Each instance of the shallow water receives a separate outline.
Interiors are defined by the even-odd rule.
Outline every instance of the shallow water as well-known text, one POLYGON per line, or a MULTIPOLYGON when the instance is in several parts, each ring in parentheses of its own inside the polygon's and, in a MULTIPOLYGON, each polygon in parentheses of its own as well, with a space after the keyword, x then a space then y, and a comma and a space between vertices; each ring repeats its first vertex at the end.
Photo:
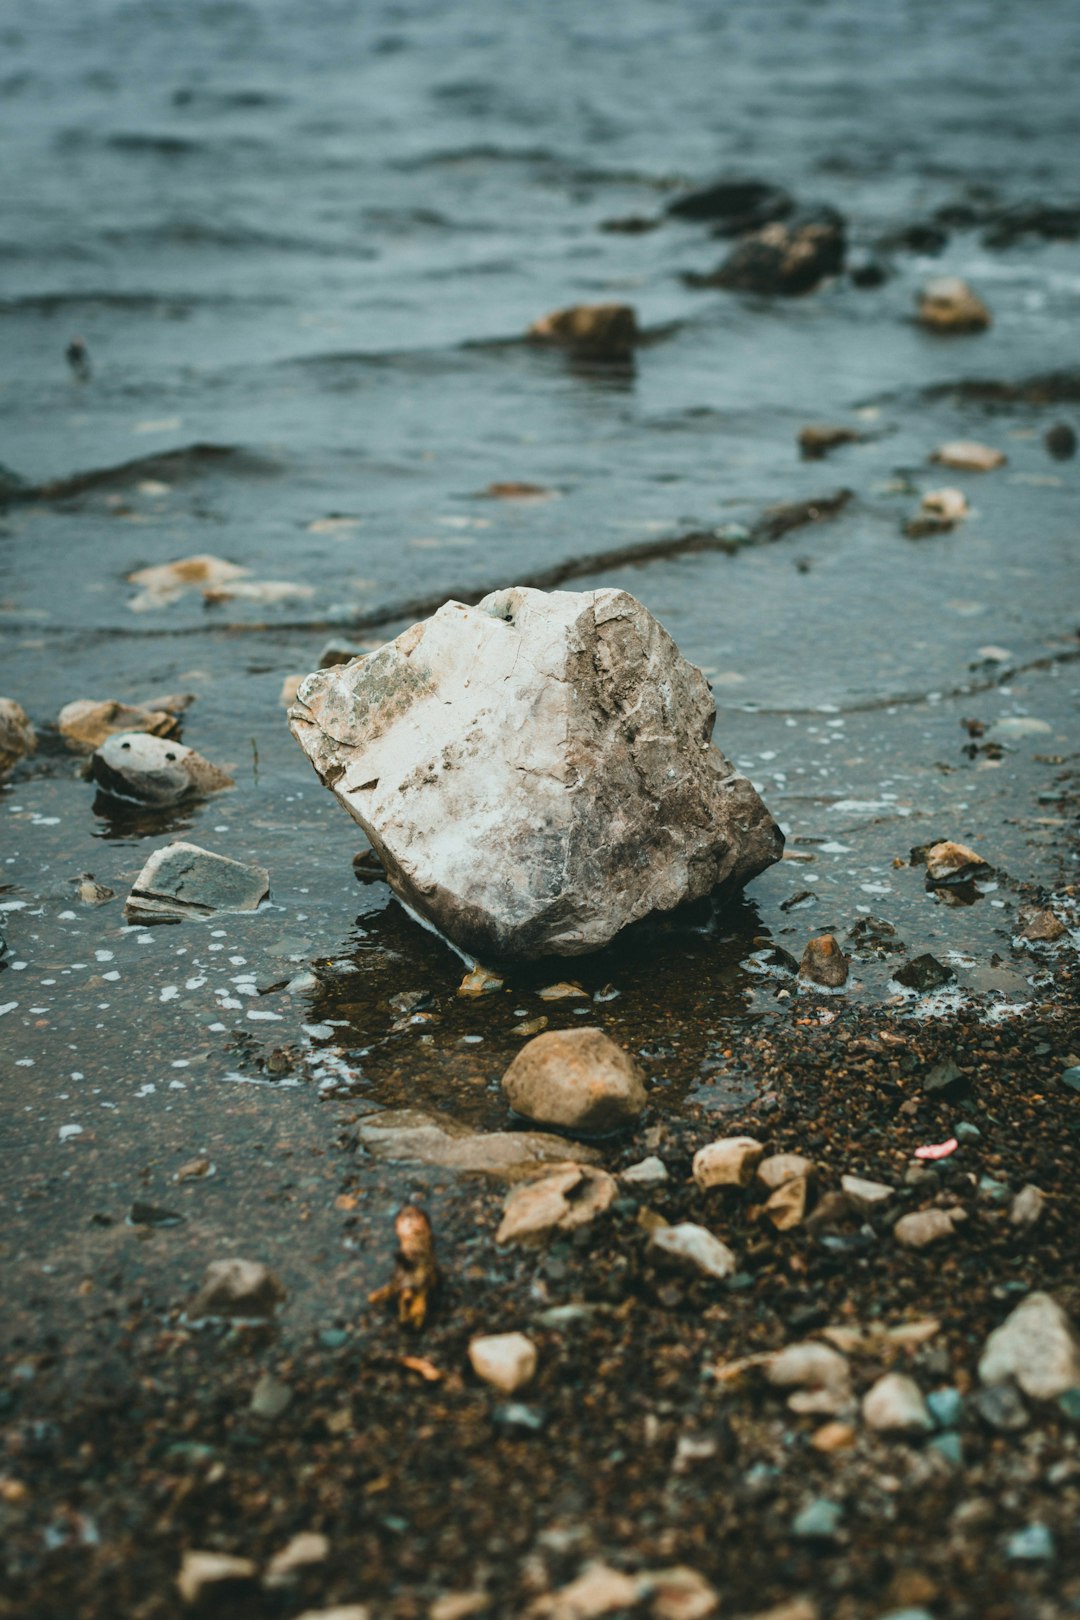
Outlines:
MULTIPOLYGON (((1080 33, 1071 4, 868 5, 798 0, 767 8, 632 0, 613 25, 570 6, 322 5, 80 2, 6 21, 1 35, 0 464, 31 485, 135 463, 82 489, 0 507, 0 690, 20 700, 42 730, 41 751, 2 788, 0 1021, 9 1097, 7 1183, 47 1186, 47 1202, 21 1200, 10 1252, 37 1256, 99 1206, 119 1218, 136 1192, 167 1198, 175 1168, 212 1139, 251 1168, 261 1138, 280 1132, 317 1155, 335 1124, 319 1096, 365 1107, 421 1101, 483 1126, 506 1123, 497 1084, 523 1018, 594 1019, 646 1056, 657 1111, 706 1096, 720 1113, 742 1095, 723 1055, 744 1018, 791 1016, 800 994, 756 953, 879 915, 895 925, 911 956, 929 950, 955 968, 957 992, 1007 1012, 1039 1000, 1043 959, 1012 944, 1019 899, 1076 877, 1062 797, 1076 752, 1077 461, 1051 461, 1041 434, 1079 409, 1076 373, 1057 404, 983 402, 949 386, 971 378, 1023 379, 1071 365, 1080 294, 1078 244, 1029 236, 1003 252, 959 231, 935 260, 897 252, 879 290, 840 280, 803 299, 773 302, 687 288, 681 275, 716 264, 727 245, 677 221, 635 236, 600 228, 613 217, 658 214, 681 186, 746 170, 845 211, 855 247, 959 199, 1076 201, 1080 33), (496 998, 456 1001, 460 962, 350 868, 362 839, 315 780, 284 726, 282 678, 312 668, 331 629, 373 643, 403 627, 403 604, 512 583, 565 563, 578 567, 574 588, 622 584, 645 601, 715 684, 718 743, 751 774, 789 834, 789 854, 732 908, 655 926, 597 960, 521 974, 496 998), (195 692, 183 739, 237 775, 235 792, 167 816, 134 816, 99 800, 49 726, 73 697, 140 699, 175 689, 195 692), (122 897, 152 848, 179 833, 271 869, 272 904, 258 916, 151 930, 124 927, 122 897), (632 368, 583 367, 518 341, 528 321, 559 304, 631 300, 651 337, 632 368), (736 552, 691 551, 588 573, 588 558, 757 517, 765 506, 845 488, 855 493, 839 517, 736 552), (197 590, 168 606, 136 612, 132 570, 202 551, 298 588, 279 602, 205 603, 197 590), (910 320, 918 285, 933 272, 969 276, 995 312, 988 334, 942 342, 910 320), (969 906, 948 907, 927 893, 909 850, 938 836, 979 842, 995 873, 969 906), (953 533, 915 543, 901 532, 925 489, 962 487, 973 512, 953 533), (936 444, 963 436, 1005 449, 1008 466, 986 476, 929 466, 936 444), (794 438, 807 420, 848 422, 867 436, 821 463, 800 462, 794 438), (964 720, 1034 716, 1046 729, 974 755, 964 720), (433 996, 425 1021, 396 1029, 390 996, 419 988, 433 996), (118 894, 99 910, 79 906, 70 879, 88 870, 118 894), (505 479, 545 485, 548 500, 495 501, 480 492, 505 479), (569 973, 591 999, 544 1004, 535 990, 569 973), (91 377, 72 376, 63 349, 77 332, 89 347, 91 377)), ((896 994, 887 957, 857 956, 849 996, 877 1004, 896 994)), ((236 1218, 223 1180, 218 1235, 236 1218)))

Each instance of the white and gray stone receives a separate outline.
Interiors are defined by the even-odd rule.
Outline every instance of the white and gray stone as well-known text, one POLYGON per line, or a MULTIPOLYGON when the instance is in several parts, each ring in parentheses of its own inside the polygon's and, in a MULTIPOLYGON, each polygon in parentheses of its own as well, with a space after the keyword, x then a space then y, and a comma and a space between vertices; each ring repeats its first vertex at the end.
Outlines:
POLYGON ((649 1245, 668 1259, 679 1263, 682 1267, 717 1280, 723 1280, 735 1274, 737 1264, 736 1257, 728 1247, 705 1228, 695 1223, 685 1222, 674 1225, 660 1227, 653 1231, 649 1245))
POLYGON ((269 893, 269 875, 264 868, 234 860, 180 840, 155 851, 145 863, 124 905, 127 920, 140 923, 179 921, 191 917, 209 916, 221 911, 255 911, 269 893))
POLYGON ((111 734, 97 749, 91 758, 91 772, 97 785, 112 796, 154 806, 172 805, 184 799, 212 793, 233 786, 233 778, 193 750, 175 741, 141 732, 111 734))
POLYGON ((888 1373, 877 1380, 863 1398, 862 1407, 863 1418, 869 1427, 879 1432, 914 1435, 929 1432, 934 1425, 921 1392, 912 1378, 901 1373, 888 1373))
POLYGON ((290 726, 321 779, 365 830, 398 897, 464 950, 485 961, 585 953, 602 947, 627 925, 710 893, 718 884, 737 889, 780 857, 784 838, 757 793, 710 742, 716 711, 707 683, 643 606, 621 589, 554 593, 513 587, 490 595, 474 608, 453 601, 368 657, 307 676, 289 713, 290 726))
POLYGON ((989 1337, 978 1365, 979 1376, 985 1385, 996 1385, 1013 1378, 1026 1395, 1034 1399, 1053 1399, 1070 1389, 1080 1387, 1080 1341, 1068 1315, 1050 1294, 1038 1291, 1028 1295, 989 1337))
POLYGON ((479 1336, 471 1341, 468 1352, 471 1365, 477 1376, 509 1396, 532 1380, 537 1366, 537 1350, 534 1342, 521 1332, 508 1332, 503 1334, 479 1336))
POLYGON ((755 1139, 747 1136, 737 1136, 717 1140, 704 1146, 695 1153, 692 1164, 692 1175, 699 1188, 707 1190, 715 1186, 744 1187, 748 1185, 762 1157, 763 1145, 755 1139))
POLYGON ((413 1109, 386 1110, 363 1118, 356 1127, 361 1144, 375 1158, 391 1162, 418 1163, 463 1172, 505 1176, 537 1165, 595 1160, 595 1150, 557 1135, 530 1131, 478 1132, 448 1115, 413 1109))

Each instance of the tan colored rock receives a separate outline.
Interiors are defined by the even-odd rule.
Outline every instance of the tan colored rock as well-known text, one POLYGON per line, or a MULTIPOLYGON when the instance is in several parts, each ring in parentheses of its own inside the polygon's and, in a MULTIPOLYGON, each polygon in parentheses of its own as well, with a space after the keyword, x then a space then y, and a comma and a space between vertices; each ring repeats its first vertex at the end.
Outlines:
POLYGON ((1050 1293, 1039 1291, 1029 1294, 988 1338, 978 1365, 979 1377, 985 1385, 996 1385, 1013 1378, 1024 1393, 1036 1400, 1051 1400, 1080 1385, 1080 1340, 1068 1315, 1050 1293))
POLYGON ((154 806, 165 806, 227 789, 234 785, 232 777, 191 749, 173 740, 138 732, 120 732, 107 737, 91 757, 91 772, 98 785, 112 796, 154 806))
POLYGON ((61 709, 57 724, 69 747, 78 752, 91 753, 102 745, 109 736, 125 732, 139 732, 165 738, 175 737, 180 729, 176 713, 163 709, 153 709, 125 704, 116 700, 97 701, 77 700, 61 709))
POLYGON ((757 1611, 749 1620, 819 1620, 820 1611, 813 1600, 801 1597, 783 1602, 765 1611, 757 1611))
POLYGON ((255 1563, 250 1559, 213 1551, 189 1550, 183 1554, 177 1585, 182 1599, 186 1604, 195 1604, 203 1598, 209 1588, 222 1588, 229 1585, 244 1584, 255 1581, 257 1571, 255 1563))
POLYGON ((36 734, 27 714, 17 702, 8 698, 0 698, 0 778, 6 775, 17 762, 33 753, 37 746, 36 734))
POLYGON ((558 1135, 530 1131, 478 1132, 450 1115, 416 1109, 387 1110, 362 1118, 357 1127, 360 1143, 375 1158, 388 1162, 425 1164, 466 1173, 508 1176, 545 1164, 565 1167, 568 1161, 587 1162, 597 1159, 596 1150, 558 1135))
POLYGON ((205 1319, 264 1320, 272 1318, 278 1306, 286 1297, 285 1289, 273 1272, 264 1263, 235 1258, 213 1261, 207 1268, 203 1285, 187 1309, 187 1318, 193 1322, 205 1319))
POLYGON ((869 1215, 879 1210, 895 1196, 895 1188, 889 1185, 854 1175, 846 1174, 841 1177, 841 1189, 849 1204, 860 1214, 869 1215))
POLYGON ((453 601, 367 658, 312 674, 301 686, 289 723, 320 777, 364 830, 382 860, 395 893, 464 951, 484 962, 597 950, 633 921, 708 893, 719 884, 739 887, 781 855, 782 836, 757 794, 709 742, 716 709, 704 677, 683 659, 668 635, 636 599, 617 589, 551 593, 517 587, 493 593, 473 608, 453 601))
POLYGON ((755 1178, 772 1191, 798 1177, 809 1177, 814 1169, 813 1161, 801 1154, 793 1152, 772 1155, 761 1160, 757 1167, 755 1178))
POLYGON ((803 459, 823 459, 834 449, 845 444, 859 441, 861 437, 859 432, 849 427, 819 424, 809 424, 801 429, 798 436, 798 442, 803 459))
POLYGON ((609 1208, 617 1194, 617 1182, 604 1171, 575 1164, 516 1187, 505 1200, 503 1217, 495 1238, 496 1243, 531 1246, 542 1243, 556 1231, 568 1232, 590 1223, 609 1208))
POLYGON ((699 1188, 705 1190, 717 1186, 746 1187, 751 1180, 764 1151, 761 1143, 747 1135, 721 1139, 706 1145, 695 1153, 692 1165, 692 1175, 699 1188))
POLYGON ((765 1215, 777 1230, 783 1231, 792 1229, 801 1223, 805 1217, 808 1199, 809 1185, 807 1177, 799 1176, 785 1182, 774 1190, 763 1207, 765 1215))
POLYGON ((477 964, 466 973, 458 987, 456 994, 460 999, 475 999, 497 993, 505 987, 505 979, 488 969, 477 964))
POLYGON ((249 570, 208 554, 200 554, 145 568, 128 575, 128 582, 141 587, 139 594, 128 603, 133 611, 141 612, 169 605, 194 588, 214 589, 227 583, 247 577, 249 570))
POLYGON ((363 1604, 349 1604, 318 1611, 306 1610, 299 1616, 297 1620, 371 1620, 371 1611, 363 1604))
POLYGON ((917 1384, 908 1376, 893 1372, 880 1377, 862 1399, 862 1413, 865 1423, 875 1431, 883 1433, 912 1435, 929 1432, 934 1425, 917 1384))
POLYGON ((1059 917, 1050 908, 1026 907, 1021 909, 1019 917, 1020 926, 1019 935, 1024 940, 1034 943, 1056 943, 1066 936, 1068 930, 1059 917))
POLYGON ((934 1207, 902 1216, 892 1229, 896 1240, 904 1246, 920 1249, 953 1236, 957 1222, 966 1218, 964 1211, 957 1209, 948 1210, 934 1207))
POLYGON ((920 293, 918 314, 921 323, 932 330, 950 333, 974 332, 986 329, 991 323, 991 312, 965 281, 956 277, 939 277, 929 282, 920 293))
POLYGON ((487 1592, 479 1589, 468 1591, 443 1594, 432 1603, 428 1611, 428 1620, 473 1620, 477 1616, 487 1614, 492 1606, 492 1600, 487 1592))
POLYGON ((477 1376, 505 1394, 511 1395, 531 1381, 535 1374, 537 1363, 537 1350, 535 1344, 522 1332, 511 1332, 503 1334, 479 1336, 471 1341, 468 1352, 471 1365, 477 1376))
POLYGON ((132 923, 178 922, 188 918, 209 916, 219 912, 256 911, 269 894, 269 875, 264 868, 239 862, 179 839, 153 852, 137 877, 125 903, 125 918, 132 923))
POLYGON ((724 1280, 735 1273, 737 1266, 736 1257, 730 1249, 705 1228, 695 1223, 684 1222, 654 1229, 650 1238, 650 1249, 677 1263, 683 1268, 717 1280, 724 1280))
POLYGON ((698 1572, 685 1566, 677 1566, 669 1569, 647 1572, 643 1578, 648 1592, 648 1613, 651 1620, 708 1620, 717 1613, 719 1602, 718 1594, 708 1581, 698 1572))
POLYGON ((555 1592, 548 1593, 535 1600, 525 1612, 527 1620, 600 1620, 604 1616, 635 1607, 642 1593, 642 1582, 602 1563, 594 1563, 573 1581, 555 1592))
POLYGON ((769 1361, 766 1376, 772 1387, 795 1391, 788 1398, 789 1408, 801 1414, 818 1414, 832 1416, 847 1414, 853 1406, 849 1365, 845 1356, 830 1346, 812 1341, 787 1346, 769 1361))
POLYGON ((547 1031, 531 1039, 517 1054, 502 1077, 502 1090, 513 1110, 541 1124, 576 1130, 589 1134, 615 1130, 635 1120, 646 1105, 644 1074, 637 1062, 597 1027, 547 1031))
POLYGON ((327 1537, 320 1532, 306 1531, 297 1534, 271 1558, 263 1578, 263 1584, 271 1588, 286 1584, 306 1568, 326 1561, 330 1553, 330 1543, 327 1537))
POLYGON ((1029 1228, 1037 1224, 1044 1212, 1046 1203, 1045 1196, 1035 1184, 1027 1184, 1016 1194, 1010 1206, 1009 1219, 1014 1226, 1029 1228))
POLYGON ((619 302, 594 305, 578 305, 555 311, 537 320, 529 327, 527 335, 530 341, 563 346, 587 356, 612 360, 626 360, 631 358, 640 338, 635 309, 619 302))
POLYGON ((930 517, 951 525, 963 520, 970 514, 967 499, 961 490, 950 487, 926 492, 920 501, 920 511, 930 517))
POLYGON ((972 876, 990 870, 986 858, 976 850, 955 841, 942 841, 928 848, 926 852, 926 869, 928 878, 935 883, 946 883, 952 881, 963 881, 972 876))
POLYGON ((975 441, 952 441, 941 446, 932 454, 931 461, 958 470, 984 472, 997 469, 1006 463, 1007 458, 1004 452, 975 441))
POLYGON ((799 977, 803 980, 825 988, 839 988, 846 983, 849 972, 849 961, 833 935, 826 934, 808 940, 799 967, 799 977))
POLYGON ((834 1420, 824 1424, 813 1433, 810 1442, 815 1450, 827 1455, 850 1449, 857 1443, 857 1431, 853 1425, 839 1420, 834 1420))

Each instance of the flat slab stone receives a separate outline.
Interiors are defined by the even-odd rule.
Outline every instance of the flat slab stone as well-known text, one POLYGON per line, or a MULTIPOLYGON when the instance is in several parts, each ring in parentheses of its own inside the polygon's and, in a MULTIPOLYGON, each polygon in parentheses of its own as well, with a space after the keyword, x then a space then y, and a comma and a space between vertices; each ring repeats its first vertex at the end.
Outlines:
POLYGON ((420 1163, 459 1171, 503 1175, 535 1165, 596 1160, 596 1151, 564 1137, 533 1131, 479 1133, 446 1116, 415 1109, 389 1110, 363 1119, 357 1127, 361 1144, 376 1158, 393 1162, 420 1163))
POLYGON ((125 917, 132 922, 170 922, 223 912, 255 911, 269 893, 269 874, 264 868, 239 862, 180 840, 154 852, 143 867, 125 903, 125 917))

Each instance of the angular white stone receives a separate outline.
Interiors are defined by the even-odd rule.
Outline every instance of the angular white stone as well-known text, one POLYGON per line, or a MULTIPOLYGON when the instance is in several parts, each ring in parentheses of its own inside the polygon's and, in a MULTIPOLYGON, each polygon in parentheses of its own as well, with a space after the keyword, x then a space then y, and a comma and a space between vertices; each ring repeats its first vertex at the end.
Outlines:
POLYGON ((469 1346, 469 1358, 475 1374, 508 1396, 532 1380, 537 1364, 537 1350, 533 1342, 520 1331, 474 1338, 469 1346))
POLYGON ((841 1177, 841 1189, 845 1197, 855 1210, 862 1214, 869 1214, 878 1209, 895 1196, 895 1190, 892 1186, 850 1174, 846 1174, 841 1177))
POLYGON ((687 1222, 654 1230, 651 1238, 651 1247, 672 1259, 682 1262, 686 1267, 718 1280, 723 1280, 734 1274, 737 1266, 736 1257, 729 1248, 706 1229, 694 1223, 687 1222))
POLYGON ((699 1149, 693 1158, 692 1171, 695 1182, 703 1190, 720 1185, 742 1187, 748 1184, 762 1156, 763 1148, 761 1143, 747 1136, 738 1136, 718 1140, 699 1149))
POLYGON ((864 1421, 874 1430, 885 1433, 915 1434, 928 1432, 934 1425, 917 1384, 908 1376, 897 1373, 889 1373, 878 1379, 864 1397, 862 1407, 864 1421))
POLYGON ((632 922, 706 895, 720 884, 737 888, 780 857, 784 839, 756 792, 710 742, 716 711, 707 683, 643 606, 620 589, 549 593, 516 587, 489 595, 475 608, 452 602, 369 656, 308 676, 289 715, 290 726, 323 781, 360 824, 383 862, 393 891, 461 948, 487 961, 592 952, 632 922))
POLYGON ((1053 1399, 1071 1388, 1080 1387, 1080 1343, 1070 1318, 1053 1297, 1046 1292, 1034 1292, 1026 1297, 989 1337, 979 1362, 978 1371, 983 1384, 994 1385, 1013 1377, 1025 1393, 1034 1399, 1053 1399))

